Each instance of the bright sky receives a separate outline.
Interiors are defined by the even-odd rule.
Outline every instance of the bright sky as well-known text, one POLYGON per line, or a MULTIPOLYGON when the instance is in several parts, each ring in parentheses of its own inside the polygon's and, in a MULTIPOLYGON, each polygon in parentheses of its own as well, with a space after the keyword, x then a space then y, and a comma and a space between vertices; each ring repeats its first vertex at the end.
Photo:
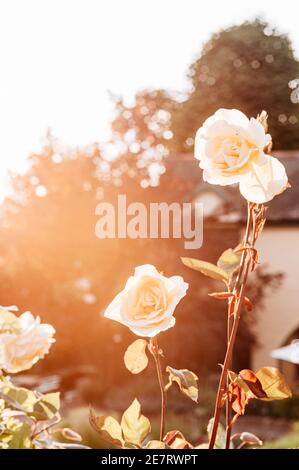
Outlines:
POLYGON ((198 53, 203 42, 219 28, 261 15, 282 31, 289 33, 299 56, 298 7, 296 0, 275 1, 271 0, 252 0, 245 2, 237 0, 27 0, 0 0, 0 196, 4 192, 3 186, 7 169, 21 171, 25 168, 27 155, 38 148, 48 128, 67 144, 87 144, 107 138, 113 109, 107 91, 125 95, 129 100, 138 89, 159 87, 176 90, 185 90, 187 85, 185 75, 189 64, 198 53))

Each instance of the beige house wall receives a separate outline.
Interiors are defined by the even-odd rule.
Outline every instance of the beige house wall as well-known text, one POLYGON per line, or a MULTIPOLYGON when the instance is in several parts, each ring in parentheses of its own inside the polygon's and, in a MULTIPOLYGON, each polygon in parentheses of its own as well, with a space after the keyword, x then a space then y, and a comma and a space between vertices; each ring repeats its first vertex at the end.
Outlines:
POLYGON ((259 345, 254 348, 252 358, 252 368, 256 369, 262 366, 278 366, 278 362, 270 357, 271 350, 282 346, 288 338, 299 326, 299 227, 271 227, 267 226, 264 230, 258 242, 257 248, 259 249, 261 263, 266 267, 268 272, 282 272, 284 276, 280 287, 275 290, 269 289, 264 302, 264 308, 257 313, 256 335, 259 345))

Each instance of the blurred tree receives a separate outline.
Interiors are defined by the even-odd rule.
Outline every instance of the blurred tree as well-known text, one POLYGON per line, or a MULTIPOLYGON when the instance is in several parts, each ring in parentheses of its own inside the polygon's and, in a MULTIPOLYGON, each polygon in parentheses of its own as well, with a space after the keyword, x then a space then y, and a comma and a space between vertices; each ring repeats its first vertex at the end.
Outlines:
MULTIPOLYGON (((196 131, 207 117, 212 114, 220 107, 237 108, 249 116, 255 116, 264 108, 269 114, 269 128, 276 149, 291 149, 299 147, 299 118, 298 93, 299 61, 295 58, 291 43, 287 35, 279 33, 266 22, 257 19, 215 33, 203 47, 198 59, 189 67, 188 76, 192 89, 187 95, 171 94, 163 90, 144 91, 137 93, 133 106, 126 106, 120 98, 116 99, 116 114, 113 124, 113 143, 117 144, 123 156, 132 163, 138 158, 140 167, 147 168, 154 162, 162 162, 162 157, 172 153, 192 152, 196 131)), ((144 186, 150 183, 144 180, 144 186)))
POLYGON ((256 116, 263 108, 269 113, 269 130, 273 138, 275 148, 284 149, 299 148, 299 105, 291 101, 291 94, 295 81, 299 76, 299 61, 295 58, 291 43, 287 35, 279 33, 267 23, 257 19, 252 22, 248 22, 220 31, 212 36, 209 41, 205 44, 199 57, 190 67, 188 74, 192 87, 190 94, 183 102, 179 103, 172 116, 172 124, 171 128, 174 137, 171 142, 171 150, 178 152, 192 151, 194 135, 196 131, 207 117, 212 114, 220 107, 239 109, 249 116, 256 116))
POLYGON ((177 105, 176 101, 172 98, 170 94, 163 90, 146 90, 136 94, 133 105, 127 105, 122 98, 115 96, 111 96, 115 104, 115 116, 111 124, 112 136, 110 143, 105 146, 107 152, 110 148, 118 157, 112 163, 112 169, 115 164, 118 168, 120 159, 122 164, 127 166, 127 172, 129 176, 134 177, 138 176, 142 187, 145 188, 158 185, 160 176, 164 171, 163 159, 168 153, 168 144, 173 135, 170 129, 170 123, 171 115, 177 105))
MULTIPOLYGON (((36 367, 41 368, 57 369, 71 365, 88 363, 91 348, 98 352, 98 364, 101 359, 100 351, 97 347, 97 333, 100 325, 99 308, 99 301, 105 290, 102 277, 101 264, 107 261, 104 251, 101 256, 97 256, 98 246, 94 232, 95 220, 94 212, 97 200, 97 194, 101 194, 101 188, 96 177, 96 171, 100 155, 96 147, 70 150, 61 148, 50 135, 41 153, 30 156, 30 167, 27 173, 13 176, 11 180, 13 191, 10 197, 5 200, 1 209, 0 260, 2 264, 1 277, 1 304, 15 303, 22 310, 27 309, 53 324, 57 331, 57 341, 48 357, 36 367)), ((111 250, 109 263, 113 264, 115 253, 111 250)))

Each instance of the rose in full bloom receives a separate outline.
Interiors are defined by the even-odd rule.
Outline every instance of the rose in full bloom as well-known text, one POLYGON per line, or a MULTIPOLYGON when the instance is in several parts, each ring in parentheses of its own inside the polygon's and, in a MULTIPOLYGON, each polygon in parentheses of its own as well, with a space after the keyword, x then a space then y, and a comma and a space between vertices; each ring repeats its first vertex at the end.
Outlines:
POLYGON ((214 115, 208 118, 197 132, 195 140, 195 156, 200 162, 200 166, 203 170, 203 179, 211 184, 228 185, 235 183, 239 183, 240 192, 248 201, 256 203, 264 203, 271 200, 276 195, 284 191, 288 185, 288 181, 285 169, 281 162, 276 158, 265 153, 265 149, 271 140, 270 134, 266 134, 263 126, 259 120, 254 118, 249 119, 241 112, 235 109, 219 109, 214 115))
POLYGON ((152 265, 143 265, 135 268, 134 276, 129 278, 123 291, 116 296, 105 311, 104 316, 117 321, 130 328, 136 335, 146 337, 152 337, 163 331, 167 330, 175 325, 174 310, 178 303, 186 294, 189 285, 179 276, 173 276, 169 278, 158 272, 156 268, 152 265))
POLYGON ((41 324, 39 317, 34 318, 30 312, 26 312, 18 317, 6 308, 0 307, 0 369, 4 370, 9 373, 16 373, 30 368, 49 351, 51 345, 54 341, 53 336, 55 332, 54 328, 50 325, 46 324, 41 324))

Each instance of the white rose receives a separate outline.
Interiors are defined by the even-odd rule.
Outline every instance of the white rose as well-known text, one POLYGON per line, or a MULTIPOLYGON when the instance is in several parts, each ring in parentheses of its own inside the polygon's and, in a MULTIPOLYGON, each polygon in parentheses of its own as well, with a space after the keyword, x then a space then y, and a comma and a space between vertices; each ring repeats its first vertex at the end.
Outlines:
POLYGON ((55 331, 51 325, 45 324, 41 324, 39 317, 34 318, 30 312, 26 312, 18 317, 8 310, 1 308, 0 311, 0 370, 2 369, 9 373, 14 373, 29 369, 40 359, 44 357, 48 352, 52 343, 56 341, 53 338, 55 331))
POLYGON ((135 268, 134 276, 129 278, 123 291, 116 296, 105 311, 104 316, 117 321, 130 328, 136 335, 146 337, 152 337, 163 331, 167 330, 175 325, 175 319, 173 315, 175 308, 179 302, 186 294, 188 288, 188 284, 184 282, 183 278, 179 276, 166 277, 157 271, 155 267, 151 265, 143 265, 135 268))
POLYGON ((227 185, 235 183, 239 183, 240 192, 248 201, 256 203, 264 203, 271 200, 276 195, 287 189, 288 181, 284 166, 275 158, 264 153, 264 149, 272 138, 266 133, 261 123, 255 118, 248 119, 242 112, 234 109, 219 109, 214 115, 208 118, 197 132, 195 140, 195 156, 200 162, 200 166, 203 170, 203 179, 212 184, 227 185))

